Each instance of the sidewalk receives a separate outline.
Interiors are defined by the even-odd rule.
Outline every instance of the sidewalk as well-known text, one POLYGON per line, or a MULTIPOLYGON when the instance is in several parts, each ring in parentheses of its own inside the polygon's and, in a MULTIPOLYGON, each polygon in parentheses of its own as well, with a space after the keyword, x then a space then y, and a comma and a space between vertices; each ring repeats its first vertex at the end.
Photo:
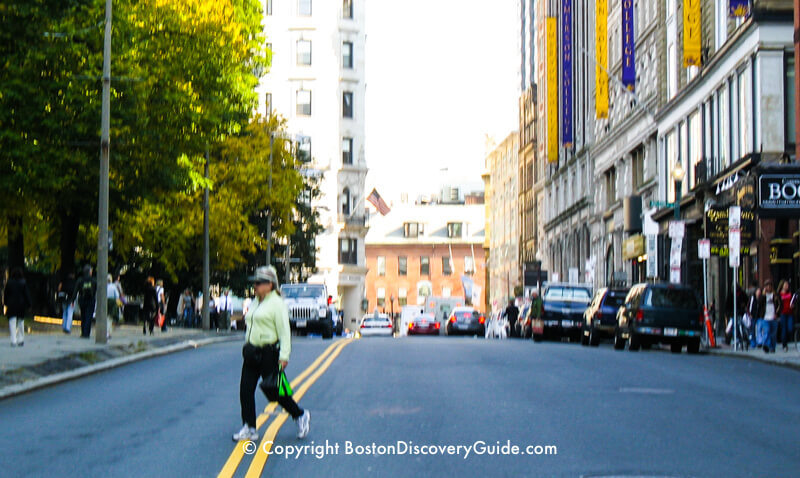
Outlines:
POLYGON ((4 398, 147 358, 218 342, 242 340, 241 333, 211 332, 196 329, 170 328, 165 333, 157 329, 153 335, 143 335, 141 326, 121 325, 114 327, 111 338, 106 345, 95 344, 94 327, 90 339, 80 339, 80 330, 73 328, 71 336, 64 334, 59 326, 48 327, 30 334, 26 333, 24 347, 11 347, 8 331, 0 332, 0 399, 4 398))
POLYGON ((780 345, 776 348, 776 352, 767 354, 761 348, 751 349, 747 351, 743 351, 739 350, 735 351, 729 346, 724 344, 715 349, 709 349, 708 353, 716 355, 720 355, 761 361, 766 363, 800 369, 800 351, 798 351, 794 343, 789 345, 789 351, 785 353, 780 345))

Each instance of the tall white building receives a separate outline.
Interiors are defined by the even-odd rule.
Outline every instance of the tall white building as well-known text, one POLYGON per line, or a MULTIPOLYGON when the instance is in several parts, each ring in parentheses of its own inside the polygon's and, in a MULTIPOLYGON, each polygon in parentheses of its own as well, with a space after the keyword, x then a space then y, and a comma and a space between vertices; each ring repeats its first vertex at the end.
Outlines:
POLYGON ((272 67, 259 86, 260 112, 267 115, 274 112, 288 119, 288 131, 299 144, 299 149, 310 158, 309 168, 321 175, 321 197, 316 203, 324 230, 316 239, 318 275, 313 280, 325 283, 345 315, 345 327, 353 328, 357 319, 362 315, 366 269, 364 242, 368 228, 364 184, 367 170, 364 152, 365 136, 365 0, 264 0, 264 25, 268 45, 272 52, 272 67))

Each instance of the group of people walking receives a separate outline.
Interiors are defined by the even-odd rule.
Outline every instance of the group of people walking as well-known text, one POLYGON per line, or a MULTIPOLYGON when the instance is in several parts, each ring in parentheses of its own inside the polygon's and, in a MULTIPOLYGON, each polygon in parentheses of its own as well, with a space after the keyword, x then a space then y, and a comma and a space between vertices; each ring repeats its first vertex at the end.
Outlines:
POLYGON ((779 283, 777 290, 774 288, 772 280, 766 280, 762 289, 757 287, 747 300, 746 313, 746 320, 749 324, 749 339, 751 348, 760 347, 767 353, 775 353, 777 347, 778 339, 782 342, 783 350, 788 352, 788 345, 794 330, 794 314, 800 304, 800 290, 793 294, 790 289, 790 283, 784 280, 779 283))

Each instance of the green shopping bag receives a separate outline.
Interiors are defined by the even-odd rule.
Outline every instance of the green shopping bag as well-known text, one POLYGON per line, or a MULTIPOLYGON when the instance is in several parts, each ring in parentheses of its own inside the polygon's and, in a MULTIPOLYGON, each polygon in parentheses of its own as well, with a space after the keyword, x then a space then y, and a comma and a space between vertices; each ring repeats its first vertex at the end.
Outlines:
POLYGON ((293 392, 289 381, 283 369, 281 368, 279 373, 278 382, 278 386, 279 396, 284 397, 288 397, 292 396, 293 392))

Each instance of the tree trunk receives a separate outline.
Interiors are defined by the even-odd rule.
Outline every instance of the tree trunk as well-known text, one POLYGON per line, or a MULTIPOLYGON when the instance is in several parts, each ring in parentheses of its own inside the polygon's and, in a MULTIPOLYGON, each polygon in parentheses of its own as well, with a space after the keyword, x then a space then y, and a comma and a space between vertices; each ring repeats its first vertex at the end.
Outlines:
MULTIPOLYGON (((60 249, 60 268, 59 275, 62 282, 70 272, 75 273, 75 256, 78 232, 79 232, 80 218, 76 212, 65 209, 61 209, 59 213, 61 220, 60 249)), ((76 277, 80 274, 76 273, 76 277)))
POLYGON ((8 216, 8 265, 10 270, 17 267, 24 268, 24 245, 23 222, 22 216, 12 213, 8 216))

